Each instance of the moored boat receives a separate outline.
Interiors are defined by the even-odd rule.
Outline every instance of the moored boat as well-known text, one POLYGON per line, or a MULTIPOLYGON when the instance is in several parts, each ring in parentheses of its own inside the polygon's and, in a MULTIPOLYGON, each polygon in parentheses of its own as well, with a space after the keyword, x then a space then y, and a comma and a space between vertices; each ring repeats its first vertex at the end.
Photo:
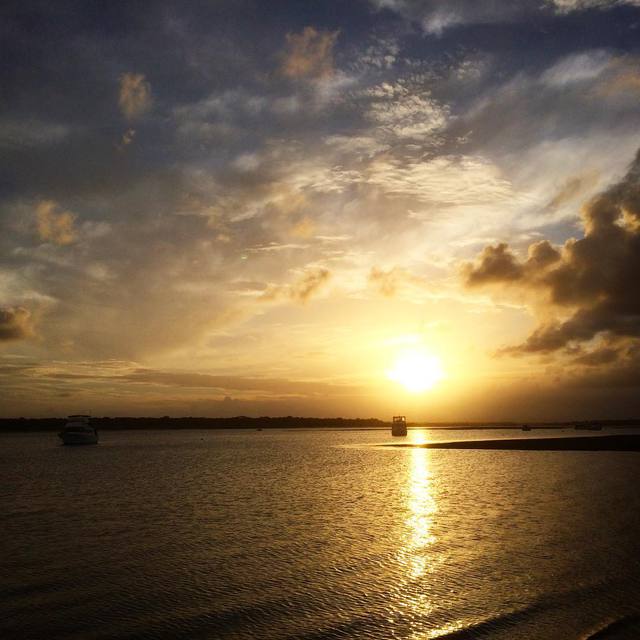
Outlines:
POLYGON ((392 427, 392 436, 406 436, 407 434, 406 416, 393 416, 392 427))
POLYGON ((98 444, 99 438, 97 430, 90 423, 90 416, 86 415, 70 415, 64 429, 58 434, 64 445, 75 445, 98 444))

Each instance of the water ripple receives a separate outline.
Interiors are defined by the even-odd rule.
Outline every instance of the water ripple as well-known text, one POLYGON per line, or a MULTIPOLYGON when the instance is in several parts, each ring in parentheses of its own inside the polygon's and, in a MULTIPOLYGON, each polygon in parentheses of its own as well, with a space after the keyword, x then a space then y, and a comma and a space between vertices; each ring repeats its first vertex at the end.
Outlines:
POLYGON ((446 638, 578 640, 640 637, 640 507, 635 459, 622 453, 471 451, 373 448, 381 440, 379 433, 179 433, 106 433, 104 447, 69 452, 49 444, 48 436, 4 438, 0 458, 3 536, 0 557, 1 636, 5 638, 100 638, 325 639, 360 638, 369 640, 446 638))

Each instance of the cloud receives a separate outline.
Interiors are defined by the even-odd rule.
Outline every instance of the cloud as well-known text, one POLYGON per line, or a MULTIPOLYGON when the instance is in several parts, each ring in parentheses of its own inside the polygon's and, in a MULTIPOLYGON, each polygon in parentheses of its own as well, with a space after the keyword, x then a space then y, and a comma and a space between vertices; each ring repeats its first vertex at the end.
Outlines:
POLYGON ((547 316, 522 344, 504 349, 509 353, 552 353, 573 348, 600 338, 610 347, 618 340, 634 343, 640 336, 640 297, 638 293, 638 275, 640 271, 640 152, 623 179, 589 201, 582 211, 584 235, 581 239, 568 239, 560 252, 545 240, 530 246, 528 260, 520 261, 506 244, 486 247, 476 262, 463 267, 466 285, 471 288, 491 285, 499 288, 532 292, 547 316))
POLYGON ((497 0, 431 0, 427 2, 423 0, 369 0, 376 8, 393 10, 407 19, 419 24, 426 33, 439 36, 446 30, 463 24, 486 24, 507 22, 531 13, 531 4, 522 0, 512 0, 508 3, 497 0))
POLYGON ((70 211, 61 209, 60 205, 51 200, 43 200, 38 203, 36 207, 37 229, 40 239, 49 242, 60 245, 67 245, 73 243, 77 237, 77 233, 75 227, 76 214, 70 211))
POLYGON ((608 49, 594 48, 575 54, 562 55, 552 61, 542 60, 546 68, 524 69, 495 84, 491 80, 499 80, 492 75, 478 89, 477 95, 469 94, 470 102, 462 108, 454 103, 446 132, 447 139, 457 136, 463 141, 467 154, 479 153, 503 165, 506 171, 515 181, 531 185, 551 179, 557 180, 597 172, 602 180, 608 180, 624 168, 621 158, 635 151, 636 141, 631 134, 638 126, 637 100, 640 89, 640 82, 636 82, 638 62, 634 55, 614 55, 608 49), (511 162, 512 154, 517 154, 521 162, 511 162))
POLYGON ((69 136, 71 129, 66 125, 31 119, 26 120, 19 119, 15 120, 7 120, 0 122, 0 148, 12 150, 17 149, 26 149, 49 146, 60 142, 69 136))
POLYGON ((500 169, 482 157, 441 155, 431 159, 411 158, 399 158, 388 155, 373 160, 368 170, 367 182, 379 188, 388 195, 393 197, 401 196, 414 198, 420 202, 443 206, 477 205, 481 203, 493 204, 512 199, 514 194, 510 183, 502 177, 500 169))
POLYGON ((367 46, 365 50, 353 64, 359 69, 366 69, 368 66, 376 69, 391 69, 397 61, 400 48, 397 38, 391 37, 380 37, 372 36, 373 43, 367 46))
POLYGON ((541 77, 542 82, 551 86, 560 87, 595 79, 608 69, 612 63, 612 58, 611 54, 604 50, 599 49, 570 55, 565 57, 544 72, 541 77))
POLYGON ((120 85, 118 103, 123 114, 127 119, 132 120, 139 117, 149 110, 152 101, 151 92, 151 87, 143 74, 129 73, 125 73, 120 76, 120 85))
POLYGON ((319 31, 309 25, 299 33, 289 33, 286 37, 287 44, 281 68, 284 75, 291 78, 309 78, 313 79, 324 78, 332 75, 334 71, 333 62, 333 49, 339 32, 319 31))
POLYGON ((394 297, 399 291, 407 286, 414 285, 424 288, 425 284, 424 280, 412 274, 406 269, 398 267, 397 266, 387 270, 385 270, 375 266, 371 268, 368 277, 368 283, 377 289, 379 293, 386 297, 394 297))
POLYGON ((548 211, 553 211, 572 201, 596 185, 598 178, 597 172, 593 171, 584 174, 570 177, 564 182, 550 200, 546 208, 548 211))
POLYGON ((220 92, 215 92, 198 101, 174 107, 174 115, 180 123, 218 121, 227 121, 236 119, 241 115, 252 118, 262 118, 271 104, 265 96, 252 94, 242 89, 230 89, 220 92))
POLYGON ((400 83, 391 84, 383 83, 364 92, 372 101, 367 112, 367 117, 379 127, 380 132, 390 133, 399 138, 423 138, 443 129, 447 123, 449 116, 449 109, 430 97, 427 91, 417 91, 400 83))
POLYGON ((521 263, 506 243, 500 243, 495 246, 488 246, 484 248, 475 264, 466 264, 463 268, 467 287, 474 287, 492 284, 502 284, 525 281, 533 283, 545 268, 560 260, 560 254, 548 241, 544 240, 530 245, 528 259, 521 263))
POLYGON ((640 6, 640 0, 550 0, 550 4, 555 8, 558 13, 569 13, 575 11, 581 11, 589 9, 607 9, 623 5, 640 6))
POLYGON ((619 350, 611 347, 603 347, 578 356, 573 359, 573 363, 591 366, 600 366, 600 365, 613 363, 619 360, 621 355, 619 350))
POLYGON ((131 382, 151 384, 175 387, 221 389, 232 391, 252 391, 282 394, 308 395, 341 394, 353 392, 356 388, 350 385, 340 385, 319 381, 295 381, 277 378, 265 378, 221 375, 217 375, 187 371, 172 372, 149 369, 139 369, 118 378, 131 382))
POLYGON ((540 82, 548 87, 567 91, 572 87, 583 88, 587 85, 591 85, 591 95, 598 100, 606 99, 612 106, 620 106, 620 100, 626 98, 631 101, 636 98, 640 90, 640 75, 638 71, 638 57, 633 55, 613 55, 610 51, 603 49, 595 49, 575 54, 571 54, 561 59, 543 73, 540 78, 540 82))
POLYGON ((287 285, 272 285, 260 296, 260 300, 269 301, 285 298, 300 303, 305 303, 323 287, 327 283, 331 276, 331 272, 325 268, 312 268, 305 271, 294 283, 287 285))
POLYGON ((27 309, 18 305, 17 307, 0 307, 0 342, 4 342, 24 339, 34 335, 33 322, 33 318, 31 312, 27 309))
POLYGON ((386 271, 383 270, 374 266, 369 273, 368 280, 380 293, 386 297, 393 297, 398 289, 399 279, 401 279, 402 275, 396 268, 386 271))
POLYGON ((495 246, 486 246, 475 265, 466 265, 464 269, 466 277, 466 282, 467 286, 472 287, 497 282, 502 283, 521 279, 523 268, 518 262, 516 257, 506 243, 501 243, 495 246))
POLYGON ((136 133, 135 129, 129 128, 122 134, 120 142, 118 146, 118 150, 125 150, 123 149, 132 143, 135 137, 136 133))
POLYGON ((616 64, 611 66, 613 71, 596 89, 594 93, 599 98, 622 98, 627 97, 633 101, 637 100, 637 97, 640 92, 640 74, 637 68, 638 61, 635 57, 629 65, 629 61, 618 60, 616 64))
POLYGON ((308 217, 304 217, 293 225, 290 230, 290 234, 295 237, 304 239, 308 239, 313 237, 315 233, 316 229, 314 222, 308 217))
POLYGON ((369 0, 376 9, 391 9, 406 19, 419 24, 426 33, 439 36, 448 29, 467 24, 496 24, 520 20, 524 21, 530 16, 539 13, 564 14, 591 9, 604 10, 624 5, 639 6, 640 0, 544 0, 540 2, 532 2, 528 0, 511 0, 507 2, 498 0, 369 0))

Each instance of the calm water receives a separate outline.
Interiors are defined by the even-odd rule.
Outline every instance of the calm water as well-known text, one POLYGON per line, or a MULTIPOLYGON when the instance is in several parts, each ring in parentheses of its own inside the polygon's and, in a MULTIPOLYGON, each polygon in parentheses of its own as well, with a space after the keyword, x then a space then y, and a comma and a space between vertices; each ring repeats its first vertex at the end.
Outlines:
MULTIPOLYGON (((5 638, 289 638, 293 639, 486 638, 507 639, 640 638, 640 453, 386 449, 372 445, 392 440, 386 433, 290 431, 213 432, 104 432, 99 447, 59 447, 54 434, 0 435, 1 552, 0 557, 0 637, 5 638)), ((410 440, 470 438, 469 432, 413 432, 410 440)), ((487 430, 472 437, 527 437, 520 432, 487 430)))

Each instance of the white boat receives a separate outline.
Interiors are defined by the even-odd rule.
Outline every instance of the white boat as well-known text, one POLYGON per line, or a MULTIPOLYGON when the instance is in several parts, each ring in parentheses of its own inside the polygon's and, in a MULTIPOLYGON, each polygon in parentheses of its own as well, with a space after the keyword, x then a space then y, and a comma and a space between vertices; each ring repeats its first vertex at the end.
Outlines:
POLYGON ((64 445, 71 445, 97 444, 99 439, 97 430, 90 425, 90 416, 86 415, 70 415, 63 430, 58 434, 64 445))

